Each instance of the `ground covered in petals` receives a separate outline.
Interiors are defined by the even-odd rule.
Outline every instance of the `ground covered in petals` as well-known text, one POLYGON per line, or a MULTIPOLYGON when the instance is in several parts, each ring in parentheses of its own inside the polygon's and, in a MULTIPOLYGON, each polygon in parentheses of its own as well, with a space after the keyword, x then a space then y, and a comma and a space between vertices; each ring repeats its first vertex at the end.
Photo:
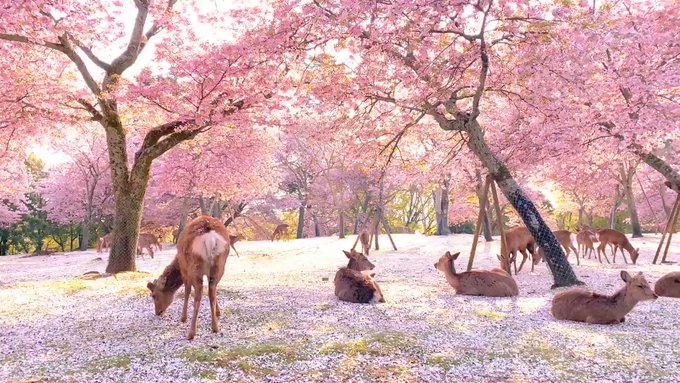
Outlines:
MULTIPOLYGON (((605 326, 553 321, 550 311, 552 279, 544 263, 532 275, 526 269, 517 277, 520 297, 495 299, 456 295, 433 265, 446 250, 463 252, 456 266, 463 270, 473 236, 426 237, 418 235, 395 235, 398 251, 393 251, 381 236, 382 249, 370 256, 387 302, 376 306, 341 303, 333 295, 333 275, 347 261, 340 249, 349 249, 355 239, 319 238, 279 242, 238 242, 240 257, 230 256, 217 296, 223 311, 218 335, 210 332, 209 304, 204 294, 196 340, 186 341, 187 324, 179 323, 182 289, 164 317, 155 317, 146 286, 174 256, 174 248, 165 249, 154 258, 139 260, 138 272, 91 280, 79 278, 88 271, 104 271, 107 256, 93 251, 34 257, 9 256, 0 258, 0 382, 318 382, 579 382, 675 382, 680 374, 680 334, 677 330, 680 299, 663 298, 639 304, 621 325, 605 326)), ((660 236, 649 235, 632 243, 641 249, 639 265, 603 265, 587 259, 575 269, 581 279, 598 292, 611 293, 621 286, 619 270, 644 271, 651 283, 667 272, 679 270, 675 265, 650 266, 660 236)), ((480 243, 476 268, 496 267, 497 240, 489 244, 480 243)), ((680 246, 674 245, 669 256, 677 261, 680 246)))

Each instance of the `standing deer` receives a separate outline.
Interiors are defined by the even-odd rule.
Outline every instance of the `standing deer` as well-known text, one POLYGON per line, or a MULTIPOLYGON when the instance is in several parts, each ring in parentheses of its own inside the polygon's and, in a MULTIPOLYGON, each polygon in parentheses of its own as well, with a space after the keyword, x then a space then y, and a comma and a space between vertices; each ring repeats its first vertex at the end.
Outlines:
POLYGON ((138 254, 143 255, 143 249, 147 249, 147 251, 152 259, 154 258, 153 246, 156 246, 157 250, 162 250, 162 247, 158 240, 158 239, 155 235, 148 233, 140 233, 138 238, 137 249, 138 254))
POLYGON ((105 249, 110 248, 110 244, 112 239, 112 233, 109 233, 97 239, 97 251, 98 253, 102 253, 104 248, 105 249))
POLYGON ((553 299, 551 312, 555 319, 576 321, 594 324, 615 324, 624 322, 626 316, 635 306, 640 301, 657 299, 658 297, 650 288, 643 274, 639 273, 633 278, 627 271, 621 271, 620 276, 625 283, 624 287, 611 296, 603 295, 577 288, 571 289, 557 294, 553 299))
MULTIPOLYGON (((514 263, 515 274, 518 274, 521 270, 528 257, 527 250, 531 253, 532 258, 531 269, 532 273, 534 271, 534 267, 540 260, 536 253, 536 247, 534 239, 526 227, 520 226, 505 231, 505 236, 507 248, 507 261, 514 263), (516 263, 516 259, 518 250, 522 254, 523 258, 518 271, 516 263)), ((510 272, 509 263, 508 264, 508 272, 510 272)))
POLYGON ((655 283, 654 290, 658 296, 662 296, 680 298, 680 272, 672 272, 667 274, 662 277, 655 283))
POLYGON ((556 230, 558 231, 553 231, 553 233, 557 239, 560 245, 565 249, 567 260, 569 256, 572 249, 576 255, 577 265, 580 265, 579 254, 574 244, 575 235, 570 232, 571 231, 565 230, 556 230))
POLYGON ((278 238, 280 240, 284 235, 287 237, 289 233, 289 225, 287 224, 279 224, 275 229, 272 236, 272 242, 276 239, 278 238))
POLYGON ((380 288, 370 275, 364 274, 375 267, 363 254, 351 249, 350 252, 343 251, 349 261, 347 266, 341 268, 337 271, 334 279, 335 295, 340 300, 353 303, 368 303, 385 302, 384 297, 380 288))
POLYGON ((362 250, 365 255, 368 256, 370 251, 370 238, 368 232, 368 230, 364 229, 359 234, 359 239, 361 243, 362 247, 362 250))
POLYGON ((497 297, 502 297, 517 296, 519 292, 517 284, 511 276, 504 270, 497 268, 490 270, 476 270, 464 272, 460 274, 456 273, 454 262, 461 253, 456 253, 453 255, 448 251, 434 264, 434 268, 443 272, 448 283, 455 289, 457 294, 482 296, 497 297))
POLYGON ((234 251, 237 256, 240 257, 240 256, 234 246, 235 243, 241 240, 243 240, 246 238, 245 237, 239 234, 237 235, 229 235, 229 242, 230 246, 234 251))
POLYGON ((583 229, 576 234, 576 240, 579 251, 583 258, 587 253, 589 258, 595 253, 594 243, 599 241, 596 234, 593 230, 589 229, 583 229))
POLYGON ((624 234, 618 231, 611 229, 599 229, 597 233, 600 244, 597 249, 598 251, 598 256, 601 262, 600 253, 604 254, 606 262, 609 263, 609 261, 604 250, 607 244, 613 245, 613 257, 612 262, 615 263, 616 254, 618 249, 620 249, 625 263, 629 263, 628 262, 625 256, 624 249, 628 251, 630 255, 632 263, 635 264, 639 256, 639 249, 635 249, 624 234))
POLYGON ((153 298, 156 315, 162 315, 172 302, 176 292, 183 283, 185 290, 184 303, 180 320, 186 323, 188 303, 192 287, 194 291, 194 297, 193 314, 187 338, 191 340, 196 336, 197 319, 200 307, 203 290, 203 277, 207 275, 209 287, 209 297, 211 313, 211 328, 214 333, 220 331, 217 319, 220 315, 220 311, 216 297, 216 288, 224 273, 226 260, 229 254, 229 233, 220 220, 207 216, 199 216, 191 221, 182 232, 178 240, 177 255, 171 264, 167 266, 159 278, 147 284, 153 298))

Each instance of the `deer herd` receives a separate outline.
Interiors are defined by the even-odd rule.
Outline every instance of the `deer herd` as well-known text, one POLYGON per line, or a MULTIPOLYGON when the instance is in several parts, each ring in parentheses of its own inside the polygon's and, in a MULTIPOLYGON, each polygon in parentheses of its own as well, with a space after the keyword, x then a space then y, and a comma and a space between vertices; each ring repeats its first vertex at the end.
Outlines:
MULTIPOLYGON (((207 276, 212 332, 218 332, 220 311, 216 295, 217 285, 224 274, 226 260, 234 243, 243 237, 232 236, 218 219, 206 216, 202 216, 190 221, 177 238, 177 255, 157 279, 147 284, 153 298, 156 315, 162 315, 171 304, 177 290, 184 284, 185 289, 184 302, 180 320, 186 323, 190 291, 194 290, 194 302, 191 322, 187 338, 191 340, 196 336, 197 319, 203 292, 203 278, 207 276)), ((680 272, 670 273, 659 279, 652 289, 642 273, 631 276, 627 271, 621 271, 620 276, 624 283, 623 287, 611 296, 603 295, 580 288, 573 288, 556 294, 552 301, 551 313, 555 319, 584 322, 594 324, 610 324, 621 323, 638 302, 656 299, 660 296, 680 297, 680 272)), ((510 263, 514 264, 515 274, 519 273, 530 255, 532 270, 541 261, 543 253, 526 228, 520 227, 506 231, 506 256, 499 256, 501 267, 488 270, 475 270, 458 273, 454 264, 460 254, 447 252, 434 264, 434 268, 442 272, 447 282, 458 294, 491 297, 514 297, 519 295, 519 288, 510 271, 510 263), (517 252, 524 256, 518 269, 515 263, 517 252)), ((335 297, 342 301, 353 303, 377 303, 386 302, 383 292, 371 273, 375 266, 367 257, 368 249, 366 233, 361 232, 359 236, 366 254, 353 250, 343 251, 348 261, 347 266, 338 269, 333 280, 335 297)), ((624 234, 614 230, 585 228, 576 234, 563 230, 553 232, 568 256, 573 251, 580 265, 579 254, 591 257, 595 255, 595 243, 600 243, 597 247, 597 259, 601 262, 601 254, 609 264, 605 249, 609 245, 614 263, 619 248, 626 264, 625 249, 634 265, 640 253, 630 243, 624 234)), ((284 236, 288 230, 288 225, 278 225, 271 240, 284 236)), ((102 247, 108 246, 106 235, 101 239, 102 247)))

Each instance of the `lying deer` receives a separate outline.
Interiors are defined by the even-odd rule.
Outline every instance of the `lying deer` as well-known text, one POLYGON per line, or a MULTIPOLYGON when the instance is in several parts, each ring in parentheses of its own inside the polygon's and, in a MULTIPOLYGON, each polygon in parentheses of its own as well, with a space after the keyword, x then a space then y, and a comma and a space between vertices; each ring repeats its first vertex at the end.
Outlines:
POLYGON ((279 224, 275 229, 272 236, 272 242, 276 239, 278 238, 280 240, 284 235, 287 237, 289 233, 289 225, 285 224, 279 224))
POLYGON ((558 231, 553 231, 553 233, 562 247, 564 248, 566 254, 567 260, 569 256, 572 249, 576 255, 577 265, 580 265, 579 253, 574 245, 573 240, 575 239, 575 235, 570 232, 571 231, 565 230, 556 230, 558 231))
POLYGON ((448 283, 455 289, 457 294, 482 296, 497 297, 502 297, 517 296, 519 292, 517 285, 513 278, 504 270, 497 268, 490 270, 476 270, 464 272, 460 274, 456 273, 454 262, 461 253, 455 253, 453 256, 448 250, 434 265, 435 268, 443 272, 448 283))
POLYGON ((334 280, 335 292, 336 297, 340 300, 353 303, 368 303, 385 302, 384 297, 380 288, 370 275, 364 273, 374 269, 374 264, 369 261, 362 253, 358 253, 353 249, 349 252, 343 251, 349 260, 348 265, 339 269, 336 273, 334 280))
POLYGON ((196 336, 197 319, 200 308, 203 289, 203 279, 204 275, 208 277, 210 306, 211 312, 211 328, 213 332, 218 332, 219 328, 217 320, 220 312, 216 297, 216 288, 224 273, 225 265, 229 252, 229 233, 220 220, 207 216, 199 216, 190 222, 182 232, 178 240, 177 255, 171 264, 167 266, 159 278, 147 284, 154 302, 156 315, 162 315, 172 302, 176 292, 183 283, 185 290, 184 303, 180 320, 186 323, 188 303, 192 287, 194 291, 194 297, 193 314, 187 338, 191 340, 196 336))
POLYGON ((551 312, 555 319, 576 321, 594 324, 615 324, 624 322, 626 316, 635 306, 640 301, 657 299, 658 297, 650 288, 643 274, 639 273, 633 278, 627 271, 621 271, 621 278, 626 283, 624 287, 611 296, 603 295, 577 288, 571 289, 557 294, 553 299, 551 312))
POLYGON ((576 240, 579 252, 581 253, 584 258, 587 253, 589 258, 595 253, 594 243, 599 241, 596 234, 593 230, 587 229, 583 229, 576 234, 576 240))
POLYGON ((112 233, 109 233, 97 239, 97 251, 98 253, 102 253, 104 248, 105 249, 110 248, 110 244, 112 239, 112 233))
MULTIPOLYGON (((520 226, 505 231, 505 235, 508 255, 507 259, 513 263, 516 275, 520 272, 528 257, 527 250, 531 253, 532 258, 531 269, 532 273, 534 271, 534 267, 540 259, 537 257, 534 239, 526 227, 520 226), (516 259, 518 250, 522 254, 523 258, 518 271, 516 263, 516 259)), ((508 265, 508 267, 508 273, 510 270, 508 265)))
POLYGON ((667 274, 662 277, 655 283, 654 290, 658 296, 662 296, 680 298, 680 272, 672 272, 667 274))
POLYGON ((606 262, 610 263, 604 250, 607 244, 613 245, 613 258, 612 262, 615 263, 616 252, 619 248, 626 264, 628 262, 625 256, 624 249, 628 251, 630 255, 632 263, 635 264, 639 256, 639 249, 634 249, 625 235, 618 231, 611 229, 599 229, 597 233, 600 244, 597 249, 598 251, 598 258, 602 264, 600 253, 604 254, 606 262))

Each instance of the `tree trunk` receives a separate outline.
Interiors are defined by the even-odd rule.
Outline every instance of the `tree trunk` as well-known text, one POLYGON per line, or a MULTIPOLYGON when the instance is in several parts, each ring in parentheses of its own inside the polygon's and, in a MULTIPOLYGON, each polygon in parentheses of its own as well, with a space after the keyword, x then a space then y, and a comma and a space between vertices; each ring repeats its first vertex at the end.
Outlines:
POLYGON ((300 205, 299 210, 299 215, 297 229, 296 238, 299 239, 303 238, 304 223, 306 206, 306 201, 300 205))
POLYGON ((317 215, 312 213, 312 217, 314 226, 315 237, 319 237, 321 236, 320 229, 319 221, 317 215))
MULTIPOLYGON (((485 206, 482 218, 482 230, 484 238, 486 242, 490 242, 494 240, 493 239, 490 222, 487 206, 485 206)), ((487 200, 487 204, 488 206, 488 202, 487 200)))
POLYGON ((109 273, 115 273, 123 271, 136 271, 136 254, 137 242, 142 215, 143 191, 139 199, 139 193, 128 194, 127 199, 123 193, 118 193, 115 203, 114 222, 114 227, 109 257, 109 261, 106 270, 109 273))
POLYGON ((622 197, 620 189, 620 185, 617 184, 615 193, 614 202, 610 211, 608 225, 609 223, 609 229, 615 229, 616 221, 616 216, 619 206, 620 206, 622 197))
POLYGON ((344 224, 345 226, 344 219, 344 210, 340 209, 339 212, 339 237, 340 239, 344 239, 345 237, 345 233, 344 224))
POLYGON ((82 241, 80 243, 79 250, 82 251, 86 251, 88 248, 90 237, 90 228, 89 219, 85 219, 81 224, 82 241))
POLYGON ((435 235, 447 235, 451 234, 450 230, 448 226, 448 208, 449 204, 448 197, 448 182, 445 181, 433 194, 437 227, 435 235))
POLYGON ((553 288, 583 284, 577 278, 556 238, 551 230, 545 223, 534 205, 512 177, 508 169, 491 151, 484 139, 482 130, 477 121, 473 120, 467 124, 469 137, 468 146, 487 169, 507 199, 518 213, 525 225, 544 252, 545 259, 554 279, 553 288))
MULTIPOLYGON (((578 216, 578 227, 582 227, 583 225, 583 221, 585 213, 585 208, 583 204, 579 203, 578 216)), ((569 222, 570 224, 570 219, 569 222)))
POLYGON ((631 221, 632 235, 633 238, 638 238, 643 236, 642 233, 635 201, 633 192, 632 183, 634 172, 634 170, 631 170, 626 179, 625 192, 626 202, 631 221))
POLYGON ((587 221, 588 227, 592 228, 593 226, 593 208, 591 207, 587 215, 587 221))
POLYGON ((222 213, 222 207, 219 199, 218 198, 214 198, 212 203, 211 212, 211 216, 215 218, 221 219, 222 213))

